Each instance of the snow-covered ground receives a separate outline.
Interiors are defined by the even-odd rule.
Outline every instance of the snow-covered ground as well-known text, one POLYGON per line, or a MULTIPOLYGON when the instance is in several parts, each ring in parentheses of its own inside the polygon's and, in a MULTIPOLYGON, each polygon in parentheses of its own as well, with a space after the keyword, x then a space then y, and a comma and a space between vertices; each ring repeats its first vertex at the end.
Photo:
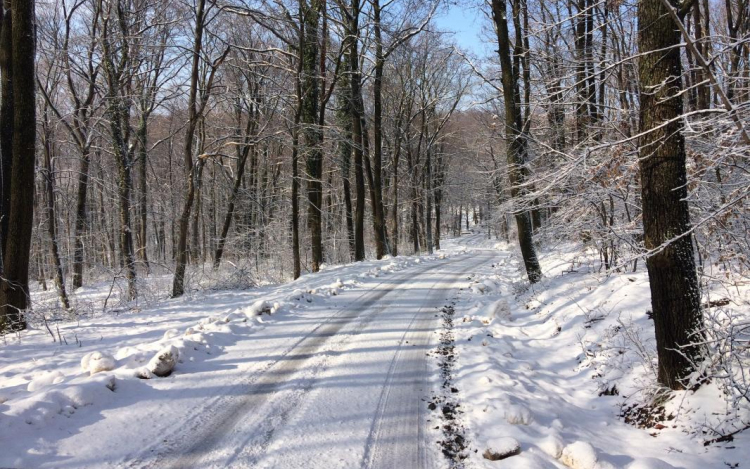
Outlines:
MULTIPOLYGON (((634 418, 649 412, 637 410, 653 390, 653 326, 646 313, 650 308, 646 272, 603 274, 573 246, 562 254, 541 256, 545 277, 541 284, 528 289, 514 248, 477 234, 447 241, 438 255, 389 259, 332 267, 287 284, 246 289, 195 293, 181 300, 152 300, 137 310, 103 314, 94 312, 78 322, 63 322, 5 337, 0 350, 0 467, 341 467, 474 467, 607 469, 745 467, 749 459, 748 436, 741 432, 731 441, 703 445, 716 436, 710 430, 749 420, 744 414, 727 417, 718 380, 692 391, 675 394, 646 429, 624 422, 623 411, 634 418)), ((78 293, 98 312, 111 287, 105 283, 78 293)), ((729 307, 748 313, 748 291, 739 289, 729 307)))
MULTIPOLYGON (((284 285, 241 291, 222 291, 162 302, 142 310, 53 325, 54 342, 45 327, 6 337, 0 353, 0 467, 31 467, 176 466, 190 467, 258 465, 276 468, 298 462, 300 467, 350 467, 366 460, 379 461, 382 468, 394 453, 379 449, 394 432, 380 429, 398 404, 401 395, 415 372, 427 373, 425 351, 431 347, 434 314, 425 313, 427 306, 444 302, 443 288, 452 289, 454 281, 476 265, 477 259, 460 248, 430 256, 390 259, 329 268, 284 285), (343 446, 340 440, 343 429, 351 443, 343 446), (158 377, 174 365, 174 372, 165 377, 158 377), (295 423, 284 429, 287 419, 295 423)), ((422 415, 418 411, 403 440, 408 445, 416 441, 422 415)), ((405 416, 422 406, 416 403, 401 411, 405 416)))
MULTIPOLYGON (((726 442, 703 445, 717 436, 710 429, 742 428, 748 421, 748 415, 729 415, 717 380, 694 391, 675 393, 665 406, 664 413, 644 429, 624 422, 621 413, 630 408, 630 415, 638 415, 636 406, 648 401, 655 381, 653 324, 646 312, 650 310, 649 282, 644 267, 635 273, 614 273, 607 277, 596 271, 572 245, 565 255, 541 255, 545 279, 532 289, 526 287, 518 255, 512 247, 499 243, 496 263, 476 271, 469 290, 462 291, 455 303, 453 320, 456 358, 451 380, 452 398, 462 412, 457 419, 469 444, 464 453, 466 467, 548 468, 569 467, 580 469, 631 468, 746 468, 750 459, 750 437, 743 432, 726 442), (509 449, 518 443, 520 454, 493 462, 482 456, 487 449, 509 449)), ((740 289, 729 308, 750 314, 750 291, 740 289)), ((435 391, 446 395, 445 388, 435 391)))

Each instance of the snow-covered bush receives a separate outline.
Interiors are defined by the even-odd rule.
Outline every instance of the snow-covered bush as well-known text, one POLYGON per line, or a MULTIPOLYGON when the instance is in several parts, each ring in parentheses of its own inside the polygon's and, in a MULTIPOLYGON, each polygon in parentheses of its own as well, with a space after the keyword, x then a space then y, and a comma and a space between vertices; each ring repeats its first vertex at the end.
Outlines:
POLYGON ((709 310, 704 316, 706 322, 705 333, 709 359, 702 365, 701 374, 696 373, 695 379, 705 383, 707 379, 714 381, 721 391, 726 404, 726 411, 723 415, 719 414, 715 422, 707 422, 707 431, 718 437, 734 434, 750 427, 750 318, 734 312, 730 309, 719 308, 714 311, 709 310))
POLYGON ((206 287, 211 290, 243 290, 252 288, 258 285, 258 280, 250 267, 245 263, 241 263, 225 262, 218 271, 211 273, 206 287))

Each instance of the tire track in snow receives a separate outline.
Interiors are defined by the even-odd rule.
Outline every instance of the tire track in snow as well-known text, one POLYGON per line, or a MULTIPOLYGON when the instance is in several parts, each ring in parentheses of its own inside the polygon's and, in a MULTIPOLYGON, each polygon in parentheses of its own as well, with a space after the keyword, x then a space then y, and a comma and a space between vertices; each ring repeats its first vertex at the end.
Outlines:
MULTIPOLYGON (((433 284, 425 302, 413 316, 400 341, 401 345, 392 359, 384 386, 380 396, 377 413, 373 421, 367 441, 362 466, 371 469, 402 467, 426 467, 427 457, 423 445, 426 439, 424 433, 425 417, 421 395, 413 395, 414 391, 424 393, 429 384, 428 379, 427 358, 420 348, 429 344, 431 337, 430 332, 412 332, 413 326, 418 320, 432 324, 436 321, 434 315, 425 313, 426 309, 439 308, 445 299, 435 293, 439 291, 445 293, 456 288, 466 273, 491 260, 490 254, 477 254, 485 258, 479 262, 475 262, 460 271, 450 274, 454 279, 439 286, 440 281, 433 284), (387 432, 383 432, 386 415, 408 415, 408 402, 413 402, 417 413, 412 415, 408 422, 401 419, 402 428, 398 429, 410 433, 409 425, 416 426, 411 428, 412 437, 417 441, 403 444, 404 435, 394 435, 393 424, 388 425, 387 432), (409 393, 401 389, 396 389, 397 398, 393 398, 393 382, 398 375, 414 375, 414 385, 409 393), (408 447, 417 442, 418 448, 416 452, 409 452, 408 447), (416 349, 402 347, 406 341, 411 345, 417 345, 416 349), (398 446, 394 449, 393 442, 399 442, 398 446), (382 443, 390 437, 392 442, 382 443), (418 367, 413 363, 418 360, 418 367)), ((467 260, 475 260, 476 255, 467 260)))
MULTIPOLYGON (((383 308, 376 308, 366 315, 362 315, 381 299, 416 276, 463 260, 463 256, 459 259, 452 259, 415 271, 410 269, 394 278, 388 278, 362 294, 304 335, 285 350, 272 362, 265 365, 249 377, 226 391, 232 391, 240 388, 244 391, 240 398, 228 393, 217 397, 199 410, 198 414, 188 423, 167 434, 165 438, 146 447, 127 467, 207 467, 211 465, 210 461, 201 462, 204 456, 211 455, 228 457, 233 460, 239 455, 238 448, 217 453, 216 448, 253 409, 264 409, 263 416, 272 416, 260 420, 263 427, 253 433, 252 441, 246 439, 247 445, 257 445, 263 451, 273 437, 275 430, 286 422, 300 401, 315 384, 315 377, 325 370, 329 355, 334 349, 327 350, 323 356, 318 353, 343 329, 357 322, 355 329, 334 344, 335 348, 341 348, 372 321, 383 308), (289 396, 288 382, 296 379, 300 382, 289 396), (280 382, 276 374, 284 374, 287 379, 280 382), (310 360, 320 360, 310 368, 310 360), (304 376, 296 376, 301 369, 304 376), (390 284, 388 288, 378 288, 390 284)), ((253 414, 252 419, 258 421, 257 414, 253 414)), ((256 458, 262 456, 262 452, 257 452, 256 458)))

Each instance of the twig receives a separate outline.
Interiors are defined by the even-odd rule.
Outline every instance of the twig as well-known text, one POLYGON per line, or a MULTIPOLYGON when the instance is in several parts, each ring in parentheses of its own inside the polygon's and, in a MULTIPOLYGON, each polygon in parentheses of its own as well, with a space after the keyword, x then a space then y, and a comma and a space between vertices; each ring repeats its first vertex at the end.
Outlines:
POLYGON ((52 332, 45 315, 43 314, 42 313, 43 322, 46 328, 50 334, 53 340, 53 343, 57 341, 56 340, 54 333, 52 332))
POLYGON ((716 438, 709 440, 704 441, 703 445, 708 446, 715 443, 726 442, 730 442, 734 440, 734 436, 750 428, 750 424, 745 426, 728 434, 724 434, 716 438))
POLYGON ((668 0, 661 0, 662 3, 669 12, 672 18, 685 40, 686 44, 698 63, 704 70, 707 74, 711 83, 714 87, 717 94, 721 100, 729 115, 736 125, 745 144, 750 144, 750 138, 741 120, 737 114, 736 109, 727 96, 712 71, 708 63, 697 48, 692 38, 687 31, 684 24, 678 15, 678 13, 668 0))

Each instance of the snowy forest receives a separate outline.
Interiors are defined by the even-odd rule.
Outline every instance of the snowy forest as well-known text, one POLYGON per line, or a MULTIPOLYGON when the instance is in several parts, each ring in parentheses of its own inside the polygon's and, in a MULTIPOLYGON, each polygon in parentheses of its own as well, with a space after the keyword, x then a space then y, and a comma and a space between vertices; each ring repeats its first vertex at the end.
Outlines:
MULTIPOLYGON (((307 373, 299 395, 311 394, 337 361, 316 362, 306 352, 348 349, 354 342, 309 342, 320 326, 332 336, 358 335, 380 320, 406 335, 427 365, 412 369, 400 350, 370 393, 395 395, 374 406, 378 420, 411 400, 394 369, 437 385, 414 416, 437 409, 449 424, 413 437, 413 448, 388 447, 387 432, 374 423, 362 453, 344 451, 320 434, 319 447, 335 449, 308 467, 486 467, 507 458, 513 467, 632 468, 747 467, 750 417, 750 1, 730 0, 2 0, 0 38, 0 445, 18 447, 0 458, 0 467, 95 467, 102 462, 131 467, 296 467, 310 455, 290 442, 305 436, 267 417, 253 434, 280 435, 249 439, 237 460, 220 459, 241 423, 212 424, 208 411, 226 416, 249 407, 304 423, 306 413, 282 402, 286 384, 307 373), (146 446, 134 429, 101 433, 104 442, 127 441, 111 459, 95 448, 79 454, 82 439, 139 403, 192 387, 204 375, 215 391, 192 401, 211 433, 189 445, 146 446), (66 441, 60 420, 91 406, 113 412, 75 424, 79 440, 66 441), (495 409, 507 431, 466 409, 522 392, 495 409), (257 382, 220 374, 232 356, 261 359, 245 372, 257 382), (470 375, 471 366, 515 370, 519 361, 532 364, 518 379, 470 375), (263 398, 233 403, 228 382, 261 388, 263 398), (467 48, 450 24, 469 14, 475 45, 467 48), (351 312, 355 333, 326 328, 351 312), (425 437, 435 456, 411 460, 425 437), (380 275, 394 275, 389 295, 368 297, 386 287, 380 275), (128 396, 121 408, 102 390, 128 396), (303 345, 281 345, 281 331, 303 345), (69 390, 77 385, 85 397, 78 403, 69 390), (590 414, 564 413, 575 404, 590 414), (124 339, 116 327, 137 328, 124 339), (550 420, 533 414, 548 405, 550 420), (568 361, 549 362, 564 349, 568 361)), ((322 427, 335 434, 335 410, 324 410, 322 427)))

